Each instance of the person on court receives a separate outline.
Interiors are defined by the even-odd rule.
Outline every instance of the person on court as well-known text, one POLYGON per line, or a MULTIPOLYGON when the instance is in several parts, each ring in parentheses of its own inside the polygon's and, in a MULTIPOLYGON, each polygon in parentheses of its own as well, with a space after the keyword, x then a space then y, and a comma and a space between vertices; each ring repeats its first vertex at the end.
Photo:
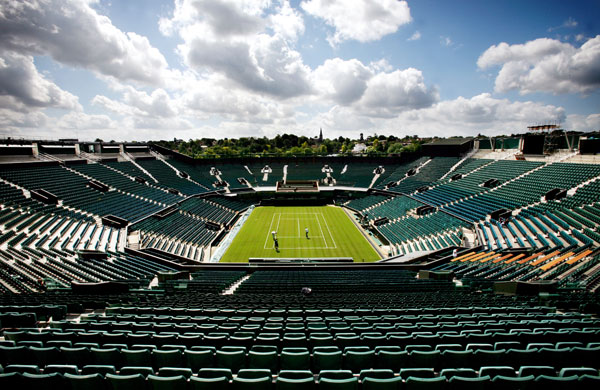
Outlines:
POLYGON ((306 238, 309 239, 309 230, 307 226, 305 229, 306 238))

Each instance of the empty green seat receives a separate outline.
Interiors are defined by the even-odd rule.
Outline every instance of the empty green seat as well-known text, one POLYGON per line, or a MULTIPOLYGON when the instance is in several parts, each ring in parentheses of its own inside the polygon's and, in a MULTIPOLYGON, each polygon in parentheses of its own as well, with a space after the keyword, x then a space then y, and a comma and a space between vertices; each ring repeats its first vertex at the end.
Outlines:
POLYGON ((324 378, 333 379, 344 379, 351 378, 354 376, 351 370, 323 370, 319 372, 318 379, 324 378))
POLYGON ((454 376, 449 379, 447 388, 450 390, 488 390, 489 385, 490 387, 491 380, 489 376, 477 377, 468 377, 454 376))
POLYGON ((537 388, 547 390, 563 390, 569 388, 575 388, 578 384, 578 376, 575 375, 567 377, 541 375, 536 377, 534 381, 534 387, 537 388))
POLYGON ((518 373, 519 376, 527 376, 532 375, 536 377, 540 375, 552 376, 556 375, 556 371, 554 367, 548 366, 520 366, 518 373))
POLYGON ((82 375, 95 374, 99 374, 103 376, 109 373, 115 374, 116 370, 114 366, 110 365, 86 365, 82 367, 82 375))
POLYGON ((369 377, 370 378, 390 378, 394 377, 394 373, 393 370, 389 369, 366 369, 360 371, 359 378, 361 381, 365 378, 369 377))
POLYGON ((278 367, 278 355, 275 347, 275 350, 266 351, 262 351, 252 350, 248 353, 248 368, 264 368, 276 371, 278 367))
POLYGON ((440 351, 414 351, 409 354, 408 362, 408 366, 413 368, 420 367, 432 367, 435 369, 439 369, 440 361, 440 351))
POLYGON ((38 366, 36 365, 15 364, 11 364, 5 367, 4 368, 4 372, 7 373, 17 372, 18 373, 26 373, 26 372, 34 374, 39 374, 40 370, 38 366))
POLYGON ((585 375, 591 375, 593 376, 598 375, 598 370, 594 368, 588 367, 565 367, 560 370, 559 375, 561 377, 568 377, 574 375, 580 376, 585 375))
POLYGON ((152 355, 149 349, 123 349, 121 350, 123 365, 126 366, 152 366, 152 355))
POLYGON ((224 390, 229 389, 229 378, 224 376, 208 378, 204 377, 196 377, 192 376, 189 380, 189 386, 191 390, 224 390))
POLYGON ((315 383, 313 377, 299 378, 289 378, 278 376, 275 382, 275 386, 276 390, 313 390, 316 388, 315 383))
POLYGON ((215 356, 215 366, 221 368, 229 368, 235 373, 240 369, 246 367, 246 356, 244 350, 235 350, 231 351, 223 350, 217 350, 215 356))
POLYGON ((176 367, 161 367, 158 372, 158 376, 172 377, 181 375, 188 379, 192 376, 192 371, 190 368, 176 367))
POLYGON ((515 368, 507 366, 485 366, 480 368, 479 373, 480 376, 489 376, 491 379, 498 375, 510 377, 516 376, 515 368))
POLYGON ((343 365, 344 369, 348 369, 355 373, 357 373, 364 369, 367 369, 375 367, 375 350, 367 350, 365 351, 349 351, 345 353, 343 360, 343 365))
POLYGON ((187 390, 187 382, 186 378, 182 375, 165 377, 153 375, 148 375, 147 380, 149 390, 187 390))
POLYGON ((125 366, 123 367, 122 367, 119 373, 122 375, 129 375, 140 374, 144 376, 145 377, 148 375, 154 374, 155 370, 151 367, 141 366, 125 366))
POLYGON ((212 378, 225 377, 229 380, 231 380, 233 376, 232 374, 232 370, 228 368, 203 368, 198 371, 198 372, 197 376, 201 378, 212 378))
POLYGON ((565 367, 570 365, 572 359, 569 348, 556 349, 548 348, 542 348, 538 350, 538 356, 540 364, 548 365, 556 367, 565 367))
POLYGON ((318 383, 319 385, 319 390, 358 390, 358 378, 352 377, 353 378, 340 379, 320 378, 318 383))
POLYGON ((547 364, 547 361, 542 361, 544 357, 540 357, 537 349, 530 350, 522 349, 510 349, 506 351, 505 359, 507 363, 509 361, 511 365, 518 366, 524 366, 543 365, 552 366, 552 364, 547 364))
POLYGON ((120 368, 123 364, 121 352, 115 348, 91 348, 90 351, 91 352, 94 364, 99 365, 112 365, 120 368))
POLYGON ((52 364, 45 366, 44 373, 58 373, 62 375, 66 373, 77 374, 78 372, 78 367, 75 365, 52 364))
POLYGON ((260 390, 270 390, 272 385, 272 378, 270 377, 246 378, 237 376, 237 377, 233 379, 232 384, 233 389, 237 389, 260 390))
POLYGON ((66 385, 65 381, 62 375, 58 373, 52 373, 36 374, 27 372, 22 374, 21 380, 21 384, 26 388, 35 389, 39 388, 54 389, 60 389, 65 387, 66 385))
POLYGON ((446 385, 446 377, 437 377, 429 378, 415 377, 409 376, 406 380, 404 387, 404 389, 409 390, 441 390, 445 389, 446 385))
POLYGON ((492 380, 492 388, 499 390, 518 390, 527 389, 533 387, 535 377, 533 375, 516 377, 510 376, 496 375, 492 380))
POLYGON ((446 379, 450 379, 452 376, 471 377, 477 377, 478 375, 476 371, 474 369, 470 368, 445 368, 440 371, 440 376, 442 376, 446 378, 446 379))
POLYGON ((97 373, 85 375, 74 375, 68 373, 64 375, 65 381, 72 390, 107 390, 107 387, 104 378, 101 374, 97 373))
POLYGON ((437 350, 441 352, 442 353, 445 351, 449 350, 458 351, 462 351, 465 349, 460 345, 462 344, 438 344, 435 346, 435 350, 437 350))
POLYGON ((240 369, 237 374, 238 377, 250 379, 257 378, 262 378, 266 377, 271 378, 272 376, 271 370, 267 369, 240 369))
POLYGON ((146 390, 146 381, 145 377, 141 374, 121 375, 110 374, 106 374, 106 380, 112 389, 113 390, 146 390))
POLYGON ((290 350, 285 347, 280 356, 280 368, 283 370, 310 370, 310 353, 306 350, 290 350))
POLYGON ((433 378, 435 375, 434 369, 432 368, 402 368, 399 373, 400 377, 405 380, 409 377, 429 378, 433 378))
POLYGON ((342 352, 338 350, 338 351, 327 352, 318 350, 313 352, 313 369, 316 371, 327 369, 340 369, 342 366, 342 352))
POLYGON ((381 350, 377 352, 375 359, 377 368, 388 368, 397 371, 402 367, 406 367, 408 359, 408 352, 404 351, 381 350))
POLYGON ((153 366, 156 370, 161 367, 183 367, 184 365, 182 352, 176 349, 167 350, 155 349, 152 353, 153 362, 153 366))
POLYGON ((502 365, 506 356, 506 350, 477 350, 473 352, 472 360, 472 364, 479 366, 495 366, 502 365))
POLYGON ((379 378, 367 377, 362 380, 362 390, 399 390, 402 385, 402 377, 383 378, 379 378))
POLYGON ((59 349, 56 347, 29 347, 29 350, 31 358, 31 362, 39 366, 39 367, 43 367, 49 364, 57 364, 61 362, 61 357, 59 349))
POLYGON ((65 364, 74 364, 80 366, 80 367, 92 363, 92 357, 91 353, 89 349, 85 347, 60 347, 61 359, 65 364))

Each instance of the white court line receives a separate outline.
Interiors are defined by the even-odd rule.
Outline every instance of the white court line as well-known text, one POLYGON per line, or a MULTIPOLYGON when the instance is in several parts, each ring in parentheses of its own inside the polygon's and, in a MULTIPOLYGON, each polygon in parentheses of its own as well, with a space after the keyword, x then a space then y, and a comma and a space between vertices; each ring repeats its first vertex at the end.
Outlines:
POLYGON ((326 249, 328 249, 328 247, 323 231, 319 220, 317 216, 316 219, 319 225, 320 231, 321 229, 321 234, 323 238, 325 243, 326 249))
POLYGON ((277 226, 275 230, 276 234, 278 234, 278 231, 281 219, 281 213, 279 213, 279 216, 277 226))
POLYGON ((319 236, 315 236, 314 239, 322 239, 326 247, 279 247, 280 249, 305 250, 311 250, 315 249, 319 250, 326 249, 337 249, 337 248, 330 229, 322 212, 308 212, 304 213, 273 213, 272 218, 266 238, 265 242, 264 249, 272 249, 274 245, 267 247, 268 241, 271 234, 274 221, 275 214, 278 214, 278 222, 275 231, 278 232, 281 220, 296 220, 298 225, 298 236, 277 236, 278 239, 294 239, 301 238, 300 218, 287 218, 284 216, 308 215, 312 215, 316 220, 321 233, 319 236), (327 230, 334 245, 333 247, 328 245, 322 226, 319 219, 319 214, 324 222, 327 230))
POLYGON ((303 247, 281 247, 280 245, 279 249, 282 250, 280 249, 291 250, 289 249, 298 250, 316 250, 314 249, 322 250, 326 250, 324 249, 331 250, 335 249, 337 248, 327 247, 309 247, 311 248, 303 247))
POLYGON ((324 218, 323 219, 328 231, 333 243, 335 248, 337 248, 337 246, 334 239, 333 238, 331 231, 328 226, 327 222, 323 215, 323 214, 320 215, 324 218))
POLYGON ((268 249, 267 247, 267 243, 270 235, 272 231, 272 227, 275 214, 274 212, 272 215, 272 220, 270 224, 269 229, 267 233, 266 240, 265 239, 264 249, 268 249))
POLYGON ((280 214, 287 215, 312 215, 321 214, 323 213, 311 212, 305 212, 301 213, 300 212, 296 213, 282 213, 280 214))

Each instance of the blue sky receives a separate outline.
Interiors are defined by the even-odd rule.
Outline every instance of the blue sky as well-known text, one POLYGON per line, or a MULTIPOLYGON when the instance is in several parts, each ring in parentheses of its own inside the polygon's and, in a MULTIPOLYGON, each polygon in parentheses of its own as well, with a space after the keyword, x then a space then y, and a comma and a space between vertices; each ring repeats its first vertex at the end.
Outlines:
POLYGON ((558 121, 567 129, 587 131, 600 129, 600 28, 597 21, 599 1, 506 1, 288 0, 33 0, 0 2, 0 133, 5 136, 131 140, 214 137, 271 136, 285 132, 315 136, 322 127, 326 137, 357 137, 359 133, 432 136, 511 134, 524 131, 527 125, 558 121))

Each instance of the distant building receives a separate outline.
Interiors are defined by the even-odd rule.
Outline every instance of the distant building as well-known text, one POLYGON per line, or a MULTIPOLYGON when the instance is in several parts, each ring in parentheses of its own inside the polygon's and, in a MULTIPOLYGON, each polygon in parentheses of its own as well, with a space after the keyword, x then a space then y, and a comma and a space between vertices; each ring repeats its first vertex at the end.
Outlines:
POLYGON ((355 154, 361 154, 365 152, 367 148, 367 146, 363 143, 357 143, 352 150, 352 153, 355 154))

